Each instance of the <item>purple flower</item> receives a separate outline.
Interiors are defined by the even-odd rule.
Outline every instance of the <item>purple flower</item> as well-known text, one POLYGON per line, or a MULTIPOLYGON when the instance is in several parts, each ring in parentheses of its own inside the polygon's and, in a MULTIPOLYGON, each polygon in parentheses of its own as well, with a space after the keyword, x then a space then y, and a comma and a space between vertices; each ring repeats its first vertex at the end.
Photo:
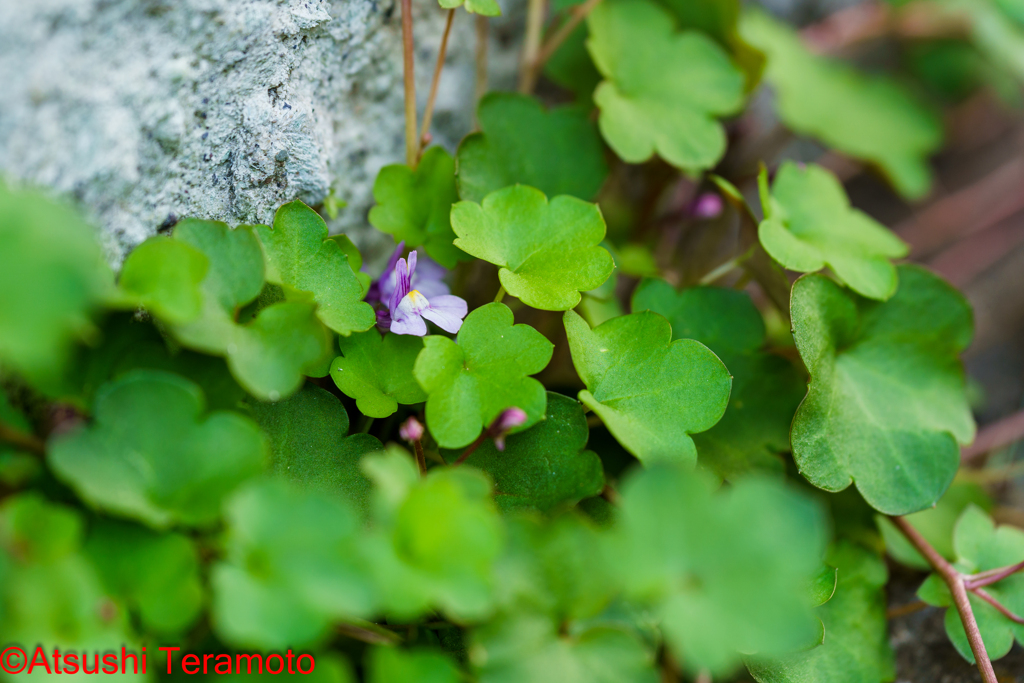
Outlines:
POLYGON ((400 427, 399 432, 401 438, 406 441, 411 442, 418 441, 423 438, 425 431, 424 426, 414 416, 410 416, 400 427))
POLYGON ((717 194, 709 192, 701 195, 694 201, 691 207, 691 213, 695 218, 702 219, 709 219, 717 217, 722 213, 723 207, 723 202, 721 197, 717 194))
MULTIPOLYGON (((398 258, 394 268, 394 286, 388 299, 388 311, 378 311, 378 326, 383 327, 394 333, 421 336, 428 334, 425 320, 429 320, 445 331, 453 333, 458 332, 468 311, 467 303, 459 297, 447 294, 448 288, 441 283, 424 279, 417 282, 417 286, 441 284, 444 288, 442 293, 428 295, 423 291, 412 288, 417 264, 417 252, 409 253, 408 262, 403 258, 398 258)), ((441 292, 437 288, 426 291, 441 292)), ((387 281, 382 277, 382 284, 387 281)))
MULTIPOLYGON (((447 273, 446 269, 432 260, 428 257, 416 255, 419 261, 411 280, 412 287, 428 298, 450 294, 450 289, 443 280, 447 273)), ((392 296, 398 280, 396 266, 404 250, 404 241, 398 244, 380 277, 372 283, 366 298, 367 302, 372 304, 376 303, 387 304, 392 296)))

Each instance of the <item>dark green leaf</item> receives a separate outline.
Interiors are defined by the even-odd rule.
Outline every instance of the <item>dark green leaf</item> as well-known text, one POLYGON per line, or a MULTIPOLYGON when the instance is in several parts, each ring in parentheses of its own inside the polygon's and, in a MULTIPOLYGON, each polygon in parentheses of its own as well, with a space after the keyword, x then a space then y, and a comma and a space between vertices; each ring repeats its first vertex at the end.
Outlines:
POLYGON ((515 184, 524 184, 538 189, 547 196, 568 195, 591 201, 603 185, 608 172, 599 135, 586 110, 579 107, 559 107, 548 111, 534 98, 521 94, 491 92, 479 102, 478 115, 481 131, 467 136, 460 144, 457 157, 459 194, 462 199, 480 203, 488 194, 515 184))
MULTIPOLYGON (((491 440, 484 441, 467 462, 489 473, 495 484, 496 503, 504 512, 532 507, 546 512, 558 506, 574 504, 583 498, 599 494, 605 485, 601 462, 597 454, 585 449, 589 433, 585 416, 579 402, 548 391, 546 418, 531 428, 506 438, 504 451, 499 451, 491 440)), ((441 452, 446 461, 451 462, 459 457, 461 450, 441 452)))

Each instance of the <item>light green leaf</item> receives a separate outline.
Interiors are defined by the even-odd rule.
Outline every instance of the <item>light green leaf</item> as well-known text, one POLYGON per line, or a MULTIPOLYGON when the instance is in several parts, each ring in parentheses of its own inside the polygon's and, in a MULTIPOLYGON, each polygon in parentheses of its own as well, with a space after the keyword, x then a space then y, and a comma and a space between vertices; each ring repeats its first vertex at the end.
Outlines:
POLYGON ((808 392, 795 417, 792 432, 793 455, 802 474, 816 487, 838 492, 853 483, 871 506, 888 515, 908 514, 934 505, 952 481, 960 462, 960 443, 970 443, 975 429, 965 392, 963 368, 957 356, 968 345, 972 331, 971 311, 966 301, 951 285, 916 265, 899 267, 899 289, 887 303, 861 298, 821 275, 806 275, 793 286, 792 315, 795 342, 811 376, 808 392))
POLYGON ((786 162, 781 166, 771 190, 770 204, 764 207, 765 220, 759 226, 759 238, 766 251, 785 268, 801 272, 813 272, 829 266, 840 280, 861 295, 870 298, 884 300, 892 296, 897 289, 897 272, 890 260, 907 256, 908 248, 898 237, 864 213, 851 207, 842 185, 828 170, 812 164, 802 168, 793 162, 786 162))
POLYGON ((736 113, 744 101, 744 75, 717 44, 705 35, 694 31, 678 32, 670 14, 650 0, 609 0, 597 6, 587 18, 590 34, 587 45, 596 66, 605 78, 594 93, 594 99, 600 110, 599 127, 606 141, 623 160, 630 163, 644 162, 656 153, 672 165, 693 173, 711 167, 722 157, 726 147, 725 131, 715 117, 736 113))
POLYGON ((261 225, 253 227, 263 247, 266 267, 266 278, 268 282, 286 287, 286 295, 292 290, 311 293, 317 305, 317 316, 332 330, 346 336, 356 331, 364 331, 376 325, 376 316, 370 305, 362 301, 363 290, 350 265, 346 255, 335 241, 329 238, 326 224, 317 213, 298 200, 281 206, 275 215, 273 229, 261 225))
POLYGON ((679 466, 662 464, 635 473, 621 488, 621 517, 617 535, 616 554, 629 597, 654 609, 667 642, 682 665, 689 671, 709 670, 716 677, 729 673, 741 660, 741 653, 782 654, 809 641, 820 627, 808 598, 808 583, 820 571, 828 535, 824 512, 813 499, 772 479, 746 478, 714 495, 708 478, 679 466))
POLYGON ((423 348, 423 339, 410 335, 387 334, 382 337, 376 329, 346 337, 339 338, 339 345, 342 355, 334 359, 331 368, 331 376, 340 390, 348 396, 356 399, 359 412, 374 418, 388 417, 396 411, 399 404, 410 405, 425 401, 427 397, 413 376, 413 369, 417 356, 423 348))
MULTIPOLYGON (((955 525, 961 514, 968 506, 975 505, 986 511, 990 511, 994 503, 981 485, 964 481, 954 481, 934 508, 930 508, 904 517, 941 555, 952 562, 956 559, 953 543, 953 534, 955 525)), ((876 522, 884 540, 888 554, 902 564, 922 570, 930 570, 931 566, 906 539, 900 531, 884 516, 876 515, 876 522)))
POLYGON ((493 565, 503 546, 501 519, 492 501, 490 482, 484 474, 471 467, 430 469, 425 478, 420 478, 409 454, 396 447, 383 454, 368 456, 364 462, 365 470, 375 484, 374 527, 366 545, 387 616, 400 620, 414 619, 435 608, 458 622, 481 619, 489 613, 493 602, 493 565))
POLYGON ((276 403, 251 402, 253 417, 269 438, 271 455, 271 471, 305 489, 341 496, 364 516, 368 516, 370 484, 358 465, 364 455, 382 450, 381 442, 369 434, 355 434, 348 436, 349 418, 340 400, 329 392, 311 384, 307 384, 289 399, 276 403))
POLYGON ((415 377, 427 395, 426 418, 431 434, 442 448, 461 448, 469 444, 506 408, 517 407, 525 411, 529 419, 518 431, 526 430, 545 415, 546 396, 543 384, 528 376, 543 371, 552 357, 553 345, 529 325, 515 325, 511 310, 503 304, 491 303, 475 310, 467 316, 454 342, 444 336, 428 336, 414 366, 415 377))
POLYGON ((752 10, 744 13, 740 26, 741 35, 768 56, 765 78, 775 89, 779 116, 796 133, 812 136, 843 153, 877 166, 900 193, 909 198, 918 198, 927 193, 932 179, 927 157, 941 146, 943 135, 941 123, 937 116, 893 81, 880 77, 869 77, 846 65, 814 55, 804 46, 797 32, 763 12, 752 10))
POLYGON ((174 238, 203 251, 211 265, 202 283, 203 297, 201 314, 195 321, 170 328, 173 336, 185 346, 206 353, 224 356, 233 375, 244 388, 261 399, 278 400, 289 395, 301 386, 304 374, 315 375, 319 364, 331 354, 331 334, 317 319, 317 305, 311 300, 284 301, 282 297, 272 296, 263 285, 264 264, 262 250, 251 226, 241 226, 233 230, 221 222, 188 220, 176 227, 174 238), (247 305, 254 310, 243 309, 247 305))
POLYGON ((155 236, 142 243, 130 253, 121 270, 118 286, 125 307, 143 306, 170 324, 188 323, 199 315, 202 303, 202 293, 200 287, 210 263, 202 252, 183 242, 174 240, 166 236, 155 236))
POLYGON ((634 292, 632 306, 633 312, 649 310, 664 316, 671 322, 673 339, 694 339, 709 347, 722 361, 733 376, 732 389, 725 415, 711 430, 693 436, 700 463, 722 477, 730 480, 753 469, 783 471, 784 465, 778 454, 789 450, 789 431, 793 416, 805 390, 803 374, 788 360, 764 351, 765 327, 761 315, 746 293, 715 287, 694 287, 678 292, 664 280, 644 280, 634 292))
POLYGON ((460 672, 454 663, 440 652, 426 649, 401 650, 397 648, 375 647, 370 651, 368 664, 369 674, 368 683, 458 683, 461 679, 460 672))
POLYGON ((869 681, 893 681, 895 676, 893 651, 888 642, 885 587, 887 572, 884 561, 863 548, 844 541, 832 548, 829 560, 839 568, 839 581, 833 598, 816 611, 825 625, 825 640, 821 645, 805 652, 796 653, 774 659, 753 657, 747 660, 748 670, 758 683, 863 683, 869 681))
MULTIPOLYGON (((126 611, 105 592, 92 565, 80 550, 83 523, 80 514, 70 507, 45 501, 37 492, 8 496, 0 507, 0 602, 0 642, 21 645, 31 659, 37 646, 50 656, 58 648, 63 652, 121 652, 122 646, 141 659, 141 646, 132 635, 126 611)), ((149 680, 147 676, 134 672, 130 660, 123 680, 143 682, 149 680)), ((7 662, 16 666, 22 662, 19 655, 7 662)), ((37 665, 34 675, 39 678, 41 672, 37 665)))
POLYGON ((500 7, 496 0, 439 0, 440 6, 445 9, 451 9, 463 6, 467 12, 474 13, 479 15, 492 17, 501 15, 500 7))
POLYGON ((0 183, 0 302, 0 362, 8 371, 12 370, 43 389, 59 383, 75 341, 89 338, 93 331, 91 318, 113 289, 113 275, 104 260, 93 230, 72 210, 37 193, 11 191, 0 183))
MULTIPOLYGON (((955 567, 964 574, 973 574, 1017 564, 1024 561, 1024 531, 1010 526, 996 526, 992 519, 980 508, 972 504, 965 509, 955 526, 953 540, 956 556, 955 567)), ((987 653, 993 661, 1009 653, 1015 639, 1024 645, 1024 625, 1015 623, 998 612, 994 607, 973 594, 968 595, 987 653)), ((946 632, 959 653, 973 665, 975 660, 963 626, 946 585, 937 574, 931 574, 918 592, 919 597, 929 604, 948 607, 945 618, 946 632)), ((1024 613, 1024 574, 1017 573, 985 587, 985 591, 1010 611, 1018 615, 1024 613)))
POLYGON ((522 94, 493 92, 486 95, 478 104, 478 118, 481 130, 466 137, 460 144, 457 155, 459 196, 463 199, 480 203, 489 194, 511 185, 522 184, 536 188, 548 196, 569 195, 585 200, 592 200, 609 174, 600 138, 584 107, 559 107, 548 111, 534 98, 522 94))
POLYGON ((605 235, 606 228, 599 206, 565 195, 548 200, 543 193, 533 188, 516 185, 490 194, 479 204, 466 201, 457 203, 452 210, 452 225, 458 237, 454 244, 471 255, 500 266, 499 279, 508 293, 535 308, 554 311, 569 310, 580 302, 580 292, 596 288, 606 281, 615 267, 611 255, 599 245, 605 235))
POLYGON ((154 370, 136 370, 107 385, 97 393, 92 424, 52 441, 47 460, 54 472, 93 507, 162 528, 175 524, 209 525, 219 517, 221 501, 241 482, 263 470, 267 446, 255 423, 238 414, 222 410, 205 415, 203 396, 197 385, 177 376, 154 370))
POLYGON ((458 200, 455 181, 455 160, 441 147, 433 147, 425 151, 415 171, 403 164, 388 165, 381 169, 374 184, 373 193, 377 205, 370 210, 369 221, 377 229, 392 235, 396 241, 404 241, 409 249, 423 245, 430 257, 447 268, 453 268, 459 260, 468 260, 467 255, 452 244, 455 238, 450 221, 451 206, 458 200))
POLYGON ((226 511, 227 524, 226 559, 213 566, 211 580, 213 591, 212 618, 216 632, 224 641, 237 647, 253 647, 269 649, 299 648, 315 644, 328 635, 331 622, 368 616, 375 609, 376 597, 372 581, 358 550, 359 519, 341 499, 312 491, 301 491, 280 480, 254 482, 239 490, 229 502, 226 511))
POLYGON ((558 633, 556 624, 545 618, 525 614, 489 624, 475 631, 470 658, 478 672, 480 683, 519 683, 527 680, 533 683, 657 683, 659 677, 653 666, 653 658, 637 637, 623 630, 605 627, 599 627, 563 635, 558 633))
MULTIPOLYGON (((556 507, 571 505, 584 498, 599 494, 605 483, 602 465, 597 454, 585 449, 589 433, 585 416, 579 403, 570 398, 548 391, 546 418, 528 430, 506 437, 505 450, 499 451, 491 440, 480 445, 467 462, 487 472, 495 483, 495 501, 503 511, 534 508, 547 512, 556 507)), ((462 451, 442 451, 442 457, 449 462, 456 460, 462 451)))
POLYGON ((567 310, 564 320, 574 366, 587 388, 579 393, 580 401, 595 412, 623 447, 645 463, 666 460, 693 463, 697 454, 691 434, 708 430, 721 418, 727 407, 732 378, 722 362, 704 344, 691 340, 672 341, 672 329, 667 320, 656 313, 641 312, 613 319, 592 330, 580 316, 567 310))
POLYGON ((107 589, 139 612, 142 623, 148 631, 166 635, 178 635, 191 626, 199 616, 204 602, 203 588, 200 581, 198 553, 191 540, 177 533, 159 534, 137 525, 103 519, 92 528, 84 549, 107 589))

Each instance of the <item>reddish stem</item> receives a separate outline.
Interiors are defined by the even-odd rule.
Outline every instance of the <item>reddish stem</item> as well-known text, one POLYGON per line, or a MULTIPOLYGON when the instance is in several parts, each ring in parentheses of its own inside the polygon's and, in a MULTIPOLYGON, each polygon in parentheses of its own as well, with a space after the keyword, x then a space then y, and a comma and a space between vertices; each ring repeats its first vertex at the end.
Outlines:
POLYGON ((602 0, 587 0, 583 4, 576 6, 569 17, 543 45, 535 61, 531 66, 533 73, 533 78, 536 79, 536 74, 586 17, 602 0))
POLYGON ((25 433, 15 429, 4 423, 0 422, 0 441, 4 442, 25 450, 36 455, 45 455, 45 442, 32 434, 25 433))
POLYGON ((469 445, 466 449, 452 465, 452 466, 456 466, 460 465, 468 459, 489 435, 489 430, 485 429, 477 438, 473 443, 469 445))
POLYGON ((994 423, 988 425, 979 432, 972 444, 962 449, 961 460, 966 462, 997 449, 1004 447, 1024 438, 1024 410, 1015 413, 994 423))
POLYGON ((971 591, 978 597, 991 605, 1005 617, 1018 624, 1024 624, 1024 618, 1017 615, 1004 606, 999 601, 986 591, 980 588, 976 588, 971 591))
POLYGON ((424 451, 421 439, 416 439, 413 444, 416 462, 421 475, 423 477, 426 473, 426 464, 424 451))
POLYGON ((414 62, 414 45, 411 0, 401 0, 402 22, 403 54, 406 142, 406 156, 407 164, 415 170, 419 156, 419 139, 417 127, 414 62))
POLYGON ((966 635, 984 683, 998 683, 973 612, 965 585, 965 577, 958 571, 927 542, 913 526, 902 517, 890 516, 889 519, 928 562, 948 586, 957 610, 964 627, 966 635))
POLYGON ((455 12, 452 8, 448 13, 433 77, 430 91, 424 115, 420 136, 420 145, 425 148, 430 142, 429 133, 440 80, 445 62, 448 42, 455 12))
POLYGON ((1024 561, 1016 564, 983 572, 965 577, 965 585, 968 590, 972 590, 986 586, 997 582, 1011 575, 1024 570, 1024 561))

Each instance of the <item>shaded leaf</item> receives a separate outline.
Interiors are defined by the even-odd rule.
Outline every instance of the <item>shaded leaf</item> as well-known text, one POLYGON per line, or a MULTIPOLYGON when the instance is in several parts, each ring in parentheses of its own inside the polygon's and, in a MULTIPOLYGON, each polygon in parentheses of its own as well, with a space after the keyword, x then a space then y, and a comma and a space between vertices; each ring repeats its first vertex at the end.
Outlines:
POLYGON ((829 266, 840 280, 862 296, 883 300, 893 296, 897 287, 897 272, 890 259, 902 258, 908 254, 908 246, 886 228, 861 211, 852 208, 840 181, 826 169, 812 164, 802 168, 793 162, 786 162, 781 167, 772 186, 770 202, 764 206, 765 220, 761 222, 758 232, 760 241, 768 253, 784 267, 800 272, 813 272, 829 266))
POLYGON ((458 683, 461 679, 460 672, 454 663, 440 652, 426 649, 405 650, 386 647, 375 647, 370 652, 368 660, 369 683, 458 683))
POLYGON ((592 330, 581 317, 572 311, 566 311, 564 321, 574 365, 587 388, 579 393, 580 401, 595 412, 623 447, 645 463, 664 460, 694 463, 697 453, 691 434, 709 429, 721 418, 727 407, 731 384, 730 374, 720 360, 703 344, 689 339, 672 341, 671 325, 661 316, 647 311, 612 319, 592 330))
POLYGON ((136 370, 101 388, 96 397, 93 424, 58 438, 49 445, 48 462, 55 473, 93 507, 137 520, 158 528, 175 524, 207 525, 218 519, 222 499, 241 482, 263 470, 267 444, 253 421, 233 412, 221 411, 206 414, 202 392, 196 385, 180 377, 156 370, 136 370))
MULTIPOLYGON (((579 402, 552 392, 547 392, 546 418, 527 430, 506 438, 504 451, 499 451, 491 440, 484 441, 467 462, 487 472, 495 483, 495 501, 503 511, 534 508, 545 512, 559 506, 574 504, 583 498, 599 494, 605 483, 601 462, 597 454, 585 449, 589 433, 585 416, 579 402)), ((443 458, 450 463, 456 460, 462 451, 442 451, 443 458)))
POLYGON ((899 267, 900 288, 887 303, 861 298, 821 275, 806 275, 793 286, 792 313, 795 342, 811 376, 808 393, 795 416, 792 431, 793 454, 801 472, 814 486, 837 492, 854 483, 867 502, 884 514, 908 514, 934 505, 953 479, 960 462, 960 444, 972 441, 975 427, 965 394, 963 369, 957 355, 968 345, 972 331, 971 311, 966 301, 951 285, 916 265, 899 267))
POLYGON ((131 252, 123 265, 118 282, 118 292, 124 299, 123 304, 129 308, 140 306, 146 307, 155 315, 172 324, 187 323, 199 315, 202 303, 202 294, 200 286, 209 266, 208 260, 202 252, 181 241, 174 240, 166 236, 155 236, 142 243, 131 252))
POLYGON ((587 18, 590 35, 587 45, 596 66, 605 78, 594 93, 594 99, 600 110, 599 127, 606 141, 623 160, 630 163, 644 162, 656 153, 672 165, 692 173, 713 166, 723 155, 726 145, 725 131, 715 117, 735 113, 743 104, 744 77, 721 48, 704 34, 693 31, 677 32, 673 16, 650 0, 610 0, 597 6, 587 18))
POLYGON ((536 188, 548 196, 569 195, 585 200, 593 199, 606 179, 608 170, 597 129, 589 119, 587 110, 581 107, 558 107, 548 111, 534 98, 522 94, 491 92, 480 100, 477 114, 481 130, 466 137, 460 144, 457 155, 459 195, 462 199, 480 203, 488 194, 512 185, 521 184, 536 188))
POLYGON ((383 450, 380 441, 369 434, 355 434, 347 436, 350 424, 347 413, 340 400, 329 392, 311 384, 307 384, 290 398, 278 403, 251 402, 251 407, 255 420, 269 438, 271 457, 270 471, 304 489, 341 496, 364 517, 368 516, 370 484, 360 468, 360 461, 365 454, 383 450))
POLYGON ((733 377, 728 407, 722 419, 708 431, 693 436, 700 462, 718 475, 730 480, 752 469, 784 470, 777 453, 789 451, 789 429, 798 404, 804 393, 803 374, 784 358, 765 352, 765 328, 761 315, 746 293, 724 288, 696 287, 677 291, 664 280, 643 280, 634 293, 631 307, 635 311, 650 310, 666 317, 672 325, 672 339, 690 338, 707 345, 723 362, 733 377))
POLYGON ((376 329, 346 337, 339 338, 339 345, 342 355, 334 359, 331 368, 331 376, 339 389, 349 397, 356 399, 359 412, 374 418, 388 417, 396 411, 399 404, 410 405, 425 401, 427 397, 413 376, 413 369, 417 356, 423 348, 423 339, 412 335, 387 334, 382 337, 376 329))
MULTIPOLYGON (((388 165, 381 169, 374 184, 373 193, 377 205, 370 210, 369 221, 377 229, 394 236, 396 241, 404 241, 409 248, 423 246, 430 257, 447 268, 453 268, 459 260, 468 260, 467 255, 452 244, 455 238, 450 221, 451 206, 458 200, 455 181, 455 160, 441 147, 431 147, 423 155, 415 171, 403 164, 388 165)), ((353 270, 359 271, 353 263, 353 270)))
POLYGON ((580 292, 596 288, 607 280, 615 267, 611 255, 598 244, 604 239, 606 228, 599 206, 565 195, 548 200, 542 192, 526 186, 514 186, 489 194, 480 205, 466 201, 457 203, 452 210, 452 224, 458 237, 454 244, 471 255, 500 266, 499 279, 508 293, 534 308, 557 311, 575 307, 580 301, 580 292))
POLYGON ((469 444, 506 408, 517 407, 525 411, 529 418, 518 431, 528 428, 544 417, 547 398, 542 384, 529 376, 543 370, 551 359, 554 346, 538 332, 527 325, 513 325, 513 315, 507 305, 492 303, 475 310, 467 316, 455 341, 443 336, 424 337, 424 348, 417 358, 414 369, 415 377, 427 395, 426 418, 431 434, 442 448, 460 448, 469 444))
POLYGON ((909 198, 917 198, 926 194, 931 183, 931 171, 927 163, 929 155, 942 145, 943 131, 938 117, 893 81, 881 77, 867 76, 846 65, 814 55, 803 44, 795 31, 760 11, 747 11, 741 19, 740 30, 744 38, 768 56, 765 79, 775 88, 779 115, 794 132, 815 137, 838 151, 877 166, 900 193, 909 198))

